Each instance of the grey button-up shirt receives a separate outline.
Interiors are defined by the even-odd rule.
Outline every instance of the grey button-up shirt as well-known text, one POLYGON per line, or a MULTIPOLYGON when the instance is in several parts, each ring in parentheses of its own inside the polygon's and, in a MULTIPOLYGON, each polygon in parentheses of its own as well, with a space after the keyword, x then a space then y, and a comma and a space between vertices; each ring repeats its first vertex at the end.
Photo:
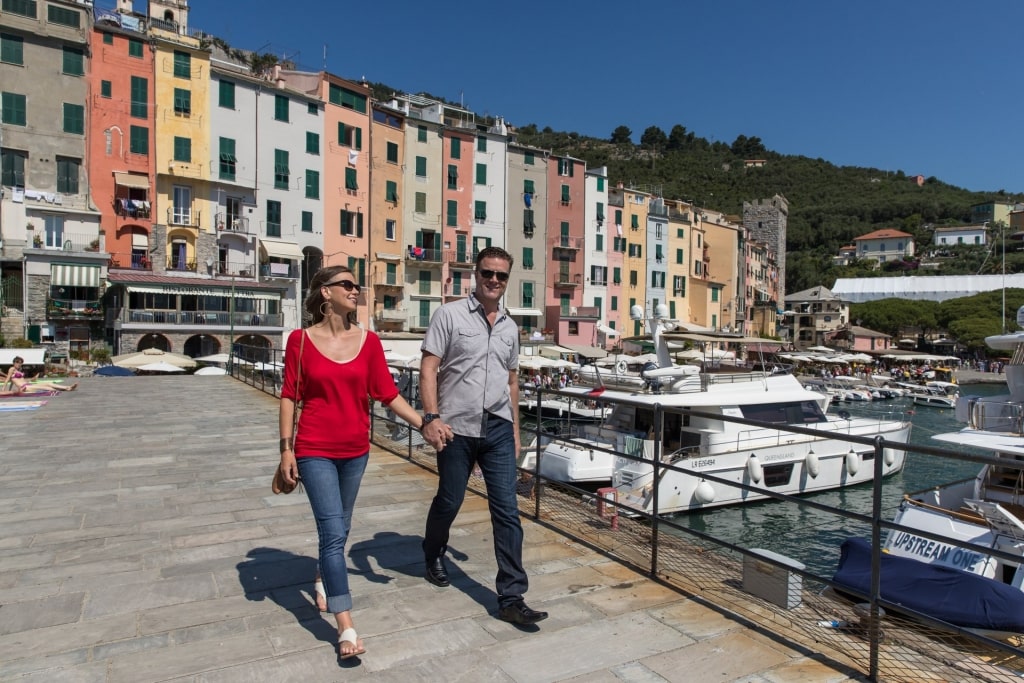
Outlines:
POLYGON ((474 437, 482 437, 488 412, 513 422, 513 411, 519 408, 510 404, 509 371, 518 369, 519 341, 519 326, 501 309, 492 328, 488 323, 482 305, 473 295, 465 299, 443 305, 433 315, 421 349, 440 358, 438 378, 438 408, 443 420, 459 435, 474 437))

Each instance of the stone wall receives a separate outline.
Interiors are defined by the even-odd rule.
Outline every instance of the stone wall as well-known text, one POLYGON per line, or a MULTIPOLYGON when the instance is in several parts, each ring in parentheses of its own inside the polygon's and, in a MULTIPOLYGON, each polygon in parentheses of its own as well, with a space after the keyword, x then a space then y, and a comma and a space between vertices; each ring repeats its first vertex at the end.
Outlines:
POLYGON ((779 278, 779 302, 783 301, 785 297, 786 267, 786 236, 788 217, 788 201, 779 194, 769 199, 761 199, 743 203, 743 224, 753 239, 766 243, 773 246, 777 255, 779 278))

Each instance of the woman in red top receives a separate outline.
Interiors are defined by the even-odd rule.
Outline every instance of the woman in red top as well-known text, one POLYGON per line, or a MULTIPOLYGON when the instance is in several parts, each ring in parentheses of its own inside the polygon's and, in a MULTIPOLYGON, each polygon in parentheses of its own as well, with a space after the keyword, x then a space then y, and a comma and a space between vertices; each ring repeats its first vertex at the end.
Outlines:
POLYGON ((320 269, 312 278, 304 309, 311 322, 309 328, 292 332, 287 343, 280 410, 281 474, 291 484, 301 475, 315 518, 319 537, 319 571, 327 597, 327 609, 335 615, 339 632, 339 656, 344 659, 366 652, 351 619, 352 600, 348 583, 345 550, 354 504, 369 455, 369 398, 380 401, 415 428, 423 423, 418 413, 400 396, 385 361, 382 345, 377 335, 358 326, 356 312, 361 289, 348 267, 331 266, 320 269), (293 418, 297 399, 303 405, 297 428, 293 435, 293 418), (296 397, 296 373, 301 373, 296 397))

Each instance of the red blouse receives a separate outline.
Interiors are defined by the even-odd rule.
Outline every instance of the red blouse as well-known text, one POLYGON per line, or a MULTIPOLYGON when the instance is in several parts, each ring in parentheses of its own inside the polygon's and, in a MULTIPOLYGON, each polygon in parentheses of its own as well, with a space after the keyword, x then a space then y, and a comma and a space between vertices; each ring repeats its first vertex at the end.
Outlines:
POLYGON ((350 458, 362 456, 370 450, 368 397, 389 405, 399 394, 385 361, 383 348, 378 336, 372 332, 366 332, 362 345, 354 358, 340 362, 325 357, 307 336, 303 346, 303 330, 295 330, 289 336, 285 356, 282 398, 296 399, 295 375, 301 346, 302 352, 299 393, 303 406, 294 442, 295 457, 314 456, 336 458, 350 458))

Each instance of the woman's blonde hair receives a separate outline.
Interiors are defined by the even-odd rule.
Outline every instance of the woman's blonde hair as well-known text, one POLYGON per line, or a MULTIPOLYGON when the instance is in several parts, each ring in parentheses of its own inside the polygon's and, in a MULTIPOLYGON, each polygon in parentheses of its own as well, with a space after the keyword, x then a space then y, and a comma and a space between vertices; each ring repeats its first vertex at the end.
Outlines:
MULTIPOLYGON (((324 266, 316 272, 311 279, 308 292, 304 302, 304 318, 309 321, 309 325, 314 325, 322 321, 326 317, 323 306, 326 300, 322 295, 320 291, 324 285, 334 280, 337 275, 346 273, 352 276, 353 281, 356 279, 352 270, 346 266, 324 266)), ((359 319, 355 311, 349 313, 348 318, 350 323, 357 324, 359 319)))

